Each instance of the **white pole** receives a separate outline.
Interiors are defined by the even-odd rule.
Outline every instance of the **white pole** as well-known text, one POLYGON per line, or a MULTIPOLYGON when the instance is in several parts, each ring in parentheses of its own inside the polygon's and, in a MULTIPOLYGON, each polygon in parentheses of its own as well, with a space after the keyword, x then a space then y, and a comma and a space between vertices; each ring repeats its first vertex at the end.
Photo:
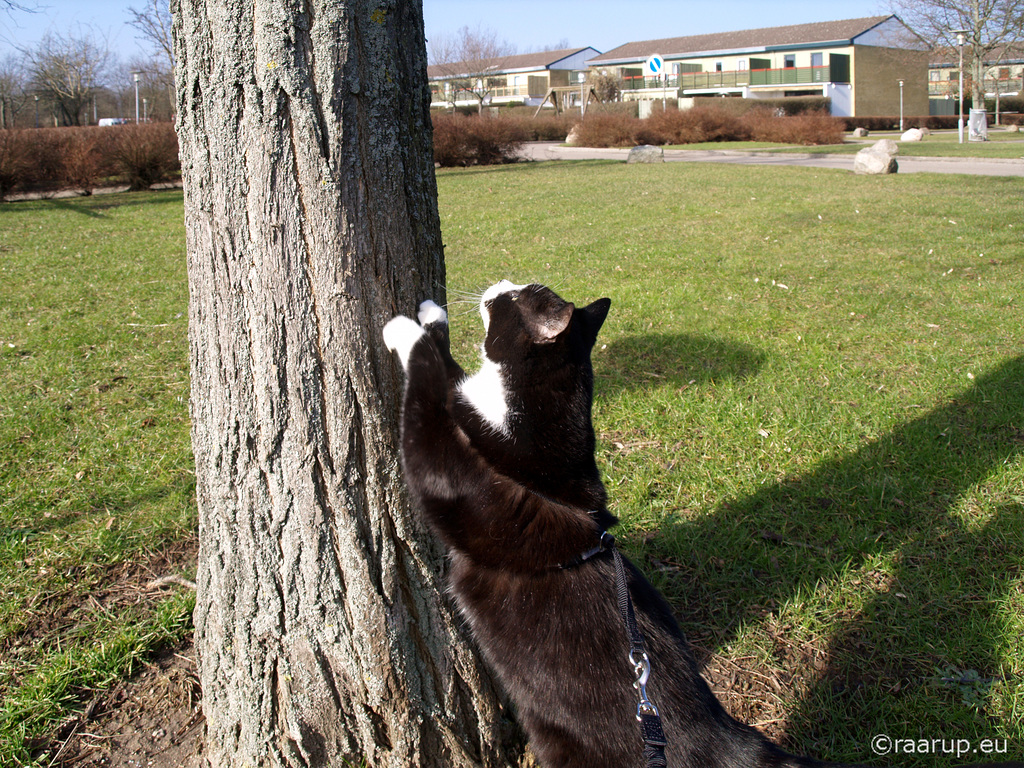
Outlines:
POLYGON ((964 140, 964 111, 963 107, 964 89, 963 66, 963 54, 964 32, 958 32, 957 37, 959 49, 959 112, 958 129, 959 143, 962 144, 964 140))
POLYGON ((134 72, 133 75, 135 90, 135 123, 139 124, 139 90, 140 72, 134 72))
POLYGON ((904 84, 904 80, 899 80, 900 96, 900 131, 902 132, 904 129, 904 93, 903 88, 904 84))

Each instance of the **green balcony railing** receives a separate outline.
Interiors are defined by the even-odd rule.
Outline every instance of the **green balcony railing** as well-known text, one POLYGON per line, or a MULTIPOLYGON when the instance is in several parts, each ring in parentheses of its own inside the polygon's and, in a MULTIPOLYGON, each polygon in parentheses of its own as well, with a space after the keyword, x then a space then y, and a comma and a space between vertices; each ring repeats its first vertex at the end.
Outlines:
POLYGON ((801 67, 793 67, 778 69, 764 69, 752 70, 750 74, 750 85, 780 85, 826 83, 831 82, 831 68, 828 64, 823 66, 801 67))
POLYGON ((839 72, 834 73, 829 65, 823 66, 724 71, 681 73, 664 78, 635 76, 623 78, 622 90, 657 89, 667 87, 688 90, 750 86, 791 85, 824 83, 831 82, 834 75, 838 76, 839 72))

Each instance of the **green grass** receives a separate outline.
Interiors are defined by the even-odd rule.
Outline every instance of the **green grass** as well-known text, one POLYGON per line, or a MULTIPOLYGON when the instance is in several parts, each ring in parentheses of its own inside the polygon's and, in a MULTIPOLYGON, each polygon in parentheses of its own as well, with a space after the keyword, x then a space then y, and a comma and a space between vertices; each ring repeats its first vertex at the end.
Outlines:
POLYGON ((759 142, 710 142, 694 144, 665 146, 665 149, 737 152, 775 152, 805 154, 853 154, 878 140, 885 138, 894 140, 899 143, 900 155, 914 157, 959 157, 981 159, 1005 159, 1024 160, 1024 134, 1004 132, 1001 128, 992 128, 989 132, 989 142, 968 142, 966 132, 964 143, 960 144, 957 131, 934 131, 921 142, 900 142, 900 133, 884 132, 873 133, 865 139, 848 139, 845 144, 818 146, 798 146, 759 142))
POLYGON ((187 308, 181 194, 172 192, 16 203, 0 207, 0 530, 0 765, 17 765, 31 760, 31 749, 67 711, 85 706, 93 693, 128 673, 153 647, 188 633, 191 595, 166 598, 143 587, 166 562, 165 551, 192 539, 196 520, 187 413, 188 373, 186 338, 187 308))
POLYGON ((900 156, 927 157, 1024 160, 1024 134, 1005 132, 998 128, 990 129, 988 142, 972 142, 968 140, 965 127, 964 142, 960 143, 957 131, 935 131, 919 142, 901 142, 899 133, 874 133, 862 140, 851 141, 845 144, 822 147, 782 148, 778 151, 793 152, 834 153, 854 153, 878 140, 886 138, 898 141, 900 156))
MULTIPOLYGON (((686 631, 718 666, 746 667, 751 681, 768 678, 784 683, 747 708, 791 749, 834 759, 877 762, 869 747, 871 736, 1008 739, 1012 756, 1024 756, 1024 577, 1024 356, 1024 250, 1015 202, 1024 190, 1021 180, 917 175, 879 181, 833 171, 678 164, 639 167, 597 162, 443 172, 438 178, 452 297, 477 292, 499 278, 546 282, 577 302, 610 295, 614 304, 595 353, 600 461, 626 546, 673 603, 686 631), (969 703, 941 670, 976 672, 969 703)), ((478 318, 453 303, 454 347, 470 359, 481 332, 478 318)), ((891 755, 893 765, 935 765, 935 756, 891 755)))
MULTIPOLYGON (((1017 212, 1022 180, 921 174, 879 178, 826 170, 682 164, 639 166, 593 161, 443 171, 438 178, 455 352, 472 364, 482 329, 472 296, 500 278, 543 282, 579 303, 610 295, 614 306, 594 353, 599 456, 624 546, 672 602, 680 621, 712 669, 739 669, 739 686, 723 693, 729 704, 794 749, 831 759, 929 766, 951 760, 917 755, 872 756, 869 741, 880 732, 898 738, 1007 739, 1010 758, 1024 756, 1024 552, 1024 307, 1024 252, 1017 212)), ((34 742, 160 643, 187 633, 190 597, 119 599, 110 585, 124 583, 158 554, 194 537, 195 516, 187 415, 186 288, 180 191, 0 206, 0 601, 0 764, 20 764, 34 742)))

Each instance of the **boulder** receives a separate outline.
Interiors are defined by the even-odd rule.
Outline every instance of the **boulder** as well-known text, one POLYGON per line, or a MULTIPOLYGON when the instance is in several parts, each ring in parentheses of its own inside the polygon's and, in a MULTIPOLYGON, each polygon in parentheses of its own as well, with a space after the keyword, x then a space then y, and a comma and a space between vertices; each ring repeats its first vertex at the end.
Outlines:
POLYGON ((569 132, 565 140, 566 145, 571 146, 577 146, 579 142, 578 129, 578 125, 574 125, 569 132))
POLYGON ((918 142, 923 140, 924 135, 922 130, 918 128, 911 128, 903 133, 900 140, 904 142, 918 142))
POLYGON ((1019 132, 1020 130, 1020 126, 1015 124, 1014 125, 1010 125, 1006 126, 1005 130, 1008 132, 1019 132))
POLYGON ((898 172, 898 164, 895 157, 895 153, 891 154, 877 147, 883 142, 877 142, 872 146, 860 150, 855 157, 854 166, 854 173, 862 175, 893 174, 898 172))
POLYGON ((664 152, 661 147, 650 145, 642 145, 634 147, 630 151, 627 160, 627 164, 640 163, 657 163, 664 162, 664 152))
POLYGON ((890 139, 883 139, 874 143, 869 149, 878 152, 894 156, 898 154, 899 150, 898 144, 894 141, 890 139))
POLYGON ((852 131, 852 136, 856 138, 863 138, 868 137, 869 133, 868 129, 861 127, 857 127, 852 131))

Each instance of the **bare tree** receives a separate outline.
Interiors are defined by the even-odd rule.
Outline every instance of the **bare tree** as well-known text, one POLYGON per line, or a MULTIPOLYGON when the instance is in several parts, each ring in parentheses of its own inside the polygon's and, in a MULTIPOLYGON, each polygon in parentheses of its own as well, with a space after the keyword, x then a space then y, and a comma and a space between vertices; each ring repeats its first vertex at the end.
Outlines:
POLYGON ((942 51, 956 59, 959 55, 958 32, 963 33, 965 61, 969 68, 969 76, 964 79, 970 83, 972 105, 977 108, 984 107, 984 84, 986 63, 996 51, 1001 50, 1009 43, 1024 38, 1024 0, 892 0, 892 10, 918 35, 925 40, 937 51, 942 51))
POLYGON ((141 10, 131 7, 127 9, 131 18, 129 24, 138 30, 142 38, 152 45, 154 55, 143 70, 147 75, 147 80, 158 82, 166 94, 171 114, 174 110, 174 84, 173 80, 174 60, 172 33, 172 21, 169 4, 169 0, 148 0, 141 10))
POLYGON ((111 56, 106 43, 100 41, 91 33, 82 31, 63 35, 50 31, 42 38, 35 48, 28 49, 24 52, 32 87, 36 95, 46 99, 53 111, 56 120, 65 125, 81 125, 83 117, 96 92, 103 86, 111 56))
POLYGON ((1 7, 9 12, 15 11, 28 12, 37 12, 39 9, 38 3, 27 3, 17 2, 14 0, 0 0, 0 7, 1 7))
POLYGON ((19 114, 31 97, 26 76, 24 58, 13 55, 7 55, 0 63, 0 129, 14 127, 19 114))
POLYGON ((165 59, 165 63, 168 70, 173 70, 174 62, 174 53, 172 35, 172 19, 168 0, 149 0, 141 10, 131 7, 127 9, 131 18, 128 23, 139 31, 142 38, 151 44, 157 53, 165 59))
POLYGON ((465 26, 454 35, 437 35, 429 41, 429 57, 435 69, 443 77, 449 88, 450 101, 454 104, 459 93, 469 94, 478 100, 478 110, 482 111, 488 96, 495 87, 505 84, 505 80, 495 75, 505 69, 507 60, 516 53, 515 47, 504 40, 499 40, 496 32, 478 26, 475 30, 465 26))
POLYGON ((443 301, 444 270, 432 152, 421 0, 248 0, 175 0, 172 11, 190 298, 191 415, 200 527, 195 624, 206 728, 203 761, 209 766, 295 766, 361 764, 385 766, 500 766, 515 761, 494 688, 441 593, 442 555, 410 506, 399 472, 397 428, 402 379, 380 336, 385 321, 431 295, 443 301))

